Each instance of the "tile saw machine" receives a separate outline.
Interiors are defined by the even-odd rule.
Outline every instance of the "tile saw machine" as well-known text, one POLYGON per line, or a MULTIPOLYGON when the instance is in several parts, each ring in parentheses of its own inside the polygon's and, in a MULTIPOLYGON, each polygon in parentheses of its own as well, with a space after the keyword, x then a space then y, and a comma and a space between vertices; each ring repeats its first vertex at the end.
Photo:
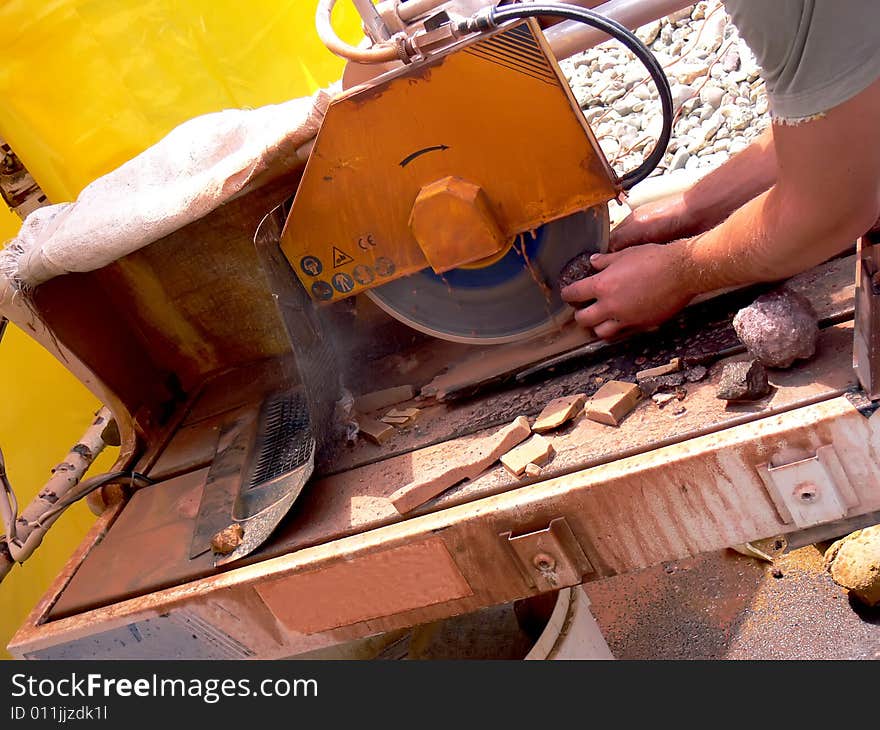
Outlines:
MULTIPOLYGON (((427 466, 463 448, 471 436, 572 384, 557 373, 527 391, 498 392, 454 409, 439 405, 420 427, 399 431, 385 447, 362 443, 327 472, 318 461, 327 412, 336 402, 348 361, 376 386, 394 363, 336 356, 321 333, 344 308, 331 306, 362 292, 402 322, 439 338, 466 342, 466 347, 413 336, 433 374, 447 352, 501 350, 468 346, 525 340, 553 328, 569 311, 555 293, 559 271, 574 255, 604 247, 609 231, 606 205, 652 171, 667 145, 672 110, 668 84, 652 56, 605 14, 632 28, 681 8, 683 0, 611 0, 593 14, 575 5, 520 3, 493 8, 475 0, 354 1, 372 44, 354 48, 339 41, 328 24, 334 2, 323 1, 317 24, 328 46, 350 60, 343 91, 332 103, 291 203, 291 177, 260 189, 159 243, 163 278, 187 263, 184 293, 242 305, 202 320, 223 363, 187 388, 168 423, 142 419, 146 449, 124 466, 152 481, 107 506, 88 537, 10 645, 13 654, 33 658, 176 656, 192 658, 283 657, 464 613, 776 534, 812 541, 875 518, 880 474, 867 446, 876 440, 873 406, 852 407, 850 263, 834 261, 821 280, 811 272, 807 289, 825 302, 823 345, 817 360, 780 377, 772 401, 757 411, 724 410, 709 382, 693 385, 684 418, 671 419, 653 407, 638 410, 618 429, 554 436, 556 456, 537 482, 511 477, 500 467, 463 484, 413 516, 396 514, 387 496, 427 466), (620 176, 608 165, 556 62, 610 36, 630 44, 657 83, 664 118, 657 145, 641 167, 620 176), (559 560, 552 587, 533 555, 550 550, 559 560), (797 489, 808 479, 824 497, 807 504, 797 489), (216 262, 238 275, 218 277, 204 263, 216 262), (220 551, 215 537, 237 531, 220 551), (187 262, 188 245, 205 254, 187 262), (245 337, 257 343, 239 355, 245 337)), ((69 306, 49 307, 70 286, 96 279, 62 277, 41 287, 42 302, 56 323, 69 306)), ((109 348, 120 356, 177 365, 158 334, 149 349, 109 348)), ((128 410, 152 397, 142 386, 123 403, 128 410)), ((116 344, 125 329, 108 325, 108 340, 116 344)), ((101 339, 91 329, 81 349, 101 339)), ((652 354, 668 362, 665 343, 652 354)), ((149 263, 150 247, 132 258, 149 263)), ((154 375, 136 382, 156 388, 154 375)), ((366 327, 347 321, 357 337, 366 327)), ((101 276, 121 276, 116 264, 101 276)))
MULTIPOLYGON (((343 379, 333 364, 332 337, 325 337, 324 307, 363 293, 398 321, 437 338, 481 346, 527 340, 557 328, 573 311, 558 296, 559 271, 578 253, 603 250, 609 235, 608 203, 648 176, 663 156, 670 136, 673 112, 669 83, 654 56, 622 23, 633 27, 683 6, 682 0, 611 0, 602 10, 617 8, 619 21, 571 3, 521 3, 492 6, 480 0, 394 0, 376 5, 370 0, 353 0, 369 42, 351 47, 336 37, 329 20, 336 0, 320 0, 316 19, 319 34, 329 49, 351 61, 343 78, 344 91, 331 102, 292 201, 265 217, 252 241, 291 344, 293 371, 269 376, 245 375, 247 363, 229 363, 243 383, 220 392, 214 413, 200 416, 196 406, 142 460, 153 488, 135 490, 125 513, 139 525, 138 510, 167 494, 176 478, 202 479, 188 506, 189 521, 176 539, 159 543, 175 555, 153 556, 150 571, 136 570, 136 580, 165 582, 154 570, 182 569, 172 583, 203 577, 230 563, 253 562, 319 468, 321 448, 343 379), (618 175, 605 158, 557 62, 610 36, 621 42, 641 60, 658 90, 664 119, 654 149, 637 169, 618 175), (238 538, 231 550, 218 551, 215 540, 234 527, 238 538), (180 452, 169 446, 182 437, 180 452)), ((130 553, 114 543, 128 538, 124 519, 77 570, 77 579, 52 606, 57 618, 105 600, 89 591, 81 606, 77 592, 94 569, 110 593, 124 583, 129 569, 107 567, 130 553)), ((148 587, 126 583, 121 594, 133 595, 148 587)), ((176 508, 157 508, 156 514, 174 514, 176 508)))
MULTIPOLYGON (((557 278, 564 265, 579 253, 604 249, 609 231, 607 203, 648 176, 661 160, 670 137, 673 111, 669 84, 657 60, 633 33, 613 19, 570 3, 521 3, 492 6, 478 0, 412 0, 374 5, 372 0, 354 0, 371 46, 349 46, 336 36, 329 18, 337 0, 321 0, 316 18, 319 35, 330 50, 350 60, 342 83, 348 88, 330 104, 286 221, 280 245, 296 275, 316 304, 332 303, 363 292, 387 313, 416 329, 439 338, 477 344, 497 344, 527 339, 549 331, 571 316, 571 310, 558 296, 557 278), (643 63, 659 93, 663 122, 655 147, 639 167, 620 176, 610 167, 558 65, 554 44, 569 56, 578 49, 576 36, 596 42, 596 32, 620 41, 643 63), (537 19, 563 21, 545 35, 537 19)), ((609 5, 637 6, 632 1, 609 5)))
POLYGON ((572 3, 489 4, 479 0, 351 0, 363 21, 364 43, 352 47, 336 37, 330 18, 337 0, 319 0, 316 15, 317 34, 331 51, 349 60, 340 94, 330 103, 291 202, 265 216, 252 241, 291 348, 282 379, 252 408, 231 412, 217 427, 219 436, 196 514, 188 552, 191 561, 212 553, 215 566, 245 558, 265 542, 290 510, 311 477, 332 459, 330 444, 339 442, 335 410, 344 389, 332 324, 323 307, 363 293, 396 319, 436 338, 481 345, 527 340, 557 328, 573 312, 557 293, 560 270, 578 253, 603 250, 609 235, 608 203, 649 175, 661 160, 670 137, 673 111, 669 84, 656 58, 611 12, 632 27, 682 6, 681 0, 610 0, 601 14, 572 3), (557 62, 558 55, 569 55, 609 37, 618 40, 643 63, 659 94, 663 120, 654 149, 637 169, 619 176, 606 160, 557 62), (214 540, 233 527, 234 550, 217 552, 214 540), (559 21, 545 32, 540 23, 559 21))
POLYGON ((558 296, 559 273, 577 254, 604 250, 610 232, 607 203, 649 175, 664 154, 672 127, 672 102, 668 81, 652 53, 622 24, 576 5, 532 3, 496 7, 472 0, 412 1, 375 6, 371 0, 354 0, 371 46, 348 46, 334 34, 330 17, 337 0, 321 0, 316 15, 317 32, 329 49, 351 61, 342 80, 346 89, 329 106, 291 204, 266 216, 254 240, 295 356, 286 381, 299 385, 276 392, 247 423, 235 422, 225 427, 197 515, 189 556, 199 560, 228 523, 244 530, 233 551, 214 557, 217 566, 241 560, 267 541, 314 473, 329 469, 341 435, 331 435, 343 383, 334 334, 323 307, 363 293, 396 320, 433 337, 469 344, 499 344, 531 339, 559 327, 574 311, 558 296), (605 158, 562 73, 538 19, 562 19, 617 38, 641 60, 658 89, 664 121, 655 148, 637 169, 618 177, 605 158))
POLYGON ((236 422, 225 428, 198 512, 190 553, 193 560, 203 555, 230 521, 244 530, 233 552, 216 557, 217 566, 241 559, 262 545, 288 512, 315 470, 333 461, 333 421, 344 378, 336 364, 333 329, 320 307, 363 293, 393 318, 434 337, 470 344, 499 344, 531 339, 559 327, 574 311, 560 299, 557 281, 564 266, 582 252, 603 250, 609 235, 607 203, 650 174, 664 154, 671 132, 672 102, 668 81, 652 53, 622 24, 577 5, 535 3, 495 6, 469 0, 391 3, 378 7, 370 0, 354 0, 371 46, 348 46, 334 33, 330 17, 337 0, 320 0, 316 17, 317 32, 329 49, 351 61, 342 81, 347 89, 331 102, 286 215, 276 209, 261 225, 254 240, 295 356, 287 380, 298 387, 281 389, 244 423, 236 422), (617 38, 641 60, 658 89, 664 122, 654 149, 637 169, 618 177, 605 158, 562 73, 537 18, 569 21, 617 38))

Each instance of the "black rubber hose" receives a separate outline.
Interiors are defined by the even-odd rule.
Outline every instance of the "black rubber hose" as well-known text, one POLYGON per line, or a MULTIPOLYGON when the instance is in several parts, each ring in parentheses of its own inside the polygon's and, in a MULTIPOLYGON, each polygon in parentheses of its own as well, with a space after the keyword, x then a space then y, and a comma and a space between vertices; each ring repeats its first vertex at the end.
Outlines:
POLYGON ((512 5, 501 8, 493 7, 480 11, 470 18, 460 23, 458 29, 464 32, 476 32, 493 28, 510 20, 549 16, 572 20, 588 25, 606 33, 629 49, 646 68, 657 88, 662 108, 663 123, 660 135, 652 151, 640 166, 618 178, 624 190, 628 190, 649 176, 662 160, 671 137, 674 114, 672 96, 668 79, 656 58, 634 33, 618 22, 590 10, 567 4, 530 4, 524 5, 512 5))

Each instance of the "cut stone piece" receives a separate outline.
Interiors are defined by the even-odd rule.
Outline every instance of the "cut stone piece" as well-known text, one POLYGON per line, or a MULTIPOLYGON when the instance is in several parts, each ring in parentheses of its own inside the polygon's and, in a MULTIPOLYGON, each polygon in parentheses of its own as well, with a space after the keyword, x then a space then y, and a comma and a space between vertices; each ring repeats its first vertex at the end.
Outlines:
POLYGON ((384 423, 395 425, 404 425, 416 419, 421 412, 419 408, 411 407, 413 408, 398 409, 394 408, 390 410, 382 417, 379 420, 384 423))
POLYGON ((364 414, 369 413, 401 403, 412 399, 415 395, 415 388, 411 385, 403 385, 369 393, 356 397, 354 403, 354 407, 357 412, 364 414))
POLYGON ((385 414, 389 417, 400 418, 400 417, 412 419, 416 417, 420 414, 421 410, 415 407, 401 409, 393 408, 385 414))
POLYGON ((640 383, 645 380, 667 375, 678 372, 681 367, 681 363, 680 358, 675 357, 667 364, 639 371, 636 375, 636 380, 640 383))
POLYGON ((492 435, 483 437, 462 445, 455 459, 443 461, 434 468, 427 470, 410 483, 396 491, 389 498, 399 513, 403 514, 412 510, 465 479, 473 479, 514 447, 526 439, 532 433, 528 420, 521 416, 492 435))
POLYGON ((514 476, 520 476, 529 464, 541 466, 547 462, 553 453, 552 444, 540 434, 536 434, 501 457, 501 464, 514 476))
POLYGON ((670 402, 677 399, 676 394, 672 393, 659 393, 652 396, 652 400, 661 408, 670 402))
POLYGON ((583 408, 586 398, 586 394, 576 394, 555 399, 549 402, 541 412, 532 427, 533 431, 540 433, 558 428, 576 416, 583 408))
POLYGON ((390 425, 380 422, 368 417, 361 416, 357 420, 360 434, 370 441, 378 445, 382 444, 386 441, 395 433, 395 429, 390 425))
POLYGON ((609 381, 595 393, 585 410, 587 417, 594 421, 608 425, 617 426, 636 406, 641 396, 641 391, 638 385, 632 383, 620 381, 609 381))

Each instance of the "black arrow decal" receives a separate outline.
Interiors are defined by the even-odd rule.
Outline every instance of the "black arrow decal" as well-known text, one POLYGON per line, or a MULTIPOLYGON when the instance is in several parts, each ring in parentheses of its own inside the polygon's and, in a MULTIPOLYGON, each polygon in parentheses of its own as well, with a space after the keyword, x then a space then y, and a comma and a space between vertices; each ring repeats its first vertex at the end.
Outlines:
POLYGON ((444 151, 449 149, 449 146, 442 144, 440 145, 430 146, 417 151, 404 158, 399 164, 403 168, 419 157, 433 151, 444 151))

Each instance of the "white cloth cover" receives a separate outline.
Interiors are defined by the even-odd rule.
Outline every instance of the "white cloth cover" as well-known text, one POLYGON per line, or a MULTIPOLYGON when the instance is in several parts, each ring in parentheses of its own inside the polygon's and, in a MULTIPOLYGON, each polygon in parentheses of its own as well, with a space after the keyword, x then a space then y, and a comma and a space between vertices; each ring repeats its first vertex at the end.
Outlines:
POLYGON ((163 237, 204 216, 232 198, 257 179, 273 177, 298 163, 297 150, 316 136, 332 95, 322 90, 317 95, 250 110, 226 110, 197 117, 178 126, 155 145, 84 188, 75 202, 52 205, 37 209, 26 218, 17 237, 0 253, 0 273, 16 290, 29 289, 61 274, 96 270, 163 237))

